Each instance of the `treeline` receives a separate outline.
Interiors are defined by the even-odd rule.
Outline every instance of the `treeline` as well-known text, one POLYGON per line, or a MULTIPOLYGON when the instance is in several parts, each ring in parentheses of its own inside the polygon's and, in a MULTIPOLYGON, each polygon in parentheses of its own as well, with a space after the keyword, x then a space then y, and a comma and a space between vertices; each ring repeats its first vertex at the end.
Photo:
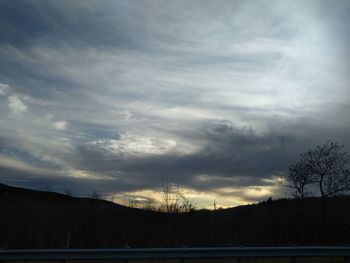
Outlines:
POLYGON ((134 198, 129 198, 128 203, 129 208, 141 208, 139 209, 154 211, 168 213, 183 213, 192 212, 196 211, 196 202, 185 195, 178 184, 169 181, 167 177, 162 177, 162 188, 160 193, 162 198, 161 203, 156 204, 156 202, 151 198, 144 199, 134 198))

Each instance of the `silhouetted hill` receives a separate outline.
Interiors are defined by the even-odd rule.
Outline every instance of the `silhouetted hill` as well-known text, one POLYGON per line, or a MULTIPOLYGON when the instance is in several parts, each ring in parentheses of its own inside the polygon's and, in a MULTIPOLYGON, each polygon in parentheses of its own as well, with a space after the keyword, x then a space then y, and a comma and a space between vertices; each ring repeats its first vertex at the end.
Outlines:
POLYGON ((69 245, 73 248, 147 247, 212 246, 271 246, 294 245, 350 245, 350 197, 331 198, 325 202, 318 198, 312 198, 304 200, 290 199, 284 199, 227 209, 212 211, 202 210, 194 212, 181 214, 167 214, 130 208, 102 200, 87 198, 76 198, 57 193, 29 190, 0 184, 0 248, 61 248, 69 245))
POLYGON ((23 199, 29 201, 55 201, 64 202, 71 201, 73 198, 67 195, 61 194, 59 193, 42 191, 32 190, 24 188, 15 187, 3 184, 0 183, 0 197, 5 199, 6 201, 13 200, 18 199, 16 200, 23 199))
POLYGON ((11 186, 0 183, 0 194, 1 202, 27 202, 31 203, 35 202, 40 203, 47 203, 56 204, 61 203, 85 205, 87 203, 95 202, 94 203, 104 207, 106 206, 111 207, 114 209, 125 209, 130 210, 130 208, 114 203, 105 200, 90 198, 84 198, 74 197, 64 194, 54 192, 33 190, 24 188, 16 187, 11 186))

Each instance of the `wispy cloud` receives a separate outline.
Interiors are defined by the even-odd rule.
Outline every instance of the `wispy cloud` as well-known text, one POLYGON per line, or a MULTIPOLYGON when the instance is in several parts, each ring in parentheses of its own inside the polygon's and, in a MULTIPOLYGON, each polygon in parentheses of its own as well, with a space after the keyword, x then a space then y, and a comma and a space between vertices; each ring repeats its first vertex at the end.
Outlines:
MULTIPOLYGON (((50 179, 38 172, 41 181, 55 185, 72 184, 75 192, 87 193, 97 189, 104 193, 127 194, 144 193, 157 190, 161 176, 167 176, 193 193, 205 203, 220 196, 226 205, 258 200, 279 193, 270 180, 277 174, 282 176, 299 153, 328 139, 335 139, 346 145, 350 144, 349 103, 349 44, 350 39, 348 10, 349 2, 340 0, 335 5, 324 1, 280 1, 272 3, 264 0, 244 1, 142 1, 138 2, 122 1, 28 1, 24 3, 13 0, 0 2, 0 56, 0 130, 1 154, 38 168, 54 170, 58 174, 50 179)), ((17 179, 21 178, 21 172, 14 173, 14 167, 6 167, 6 173, 17 179)), ((39 179, 27 176, 28 185, 39 185, 39 179)))
POLYGON ((58 121, 53 123, 53 127, 58 130, 65 130, 68 126, 68 122, 64 121, 58 121))
POLYGON ((12 114, 16 116, 22 115, 23 113, 27 111, 28 108, 21 100, 17 95, 10 95, 8 99, 8 106, 10 109, 12 114))
POLYGON ((0 95, 5 95, 9 92, 10 88, 7 84, 3 83, 0 83, 0 95))

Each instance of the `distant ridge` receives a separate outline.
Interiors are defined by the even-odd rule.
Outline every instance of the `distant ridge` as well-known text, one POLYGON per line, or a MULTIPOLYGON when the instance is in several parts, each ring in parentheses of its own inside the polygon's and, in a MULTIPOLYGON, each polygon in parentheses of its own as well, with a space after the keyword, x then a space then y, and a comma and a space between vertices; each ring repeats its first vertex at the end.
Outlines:
POLYGON ((59 193, 46 191, 35 190, 19 187, 10 186, 5 184, 0 183, 0 195, 1 197, 12 198, 25 198, 36 199, 40 199, 44 198, 52 200, 70 200, 73 198, 70 196, 59 193))
POLYGON ((101 199, 97 199, 86 197, 76 197, 56 192, 28 189, 29 188, 16 187, 0 183, 0 201, 20 200, 26 202, 40 202, 45 203, 49 202, 58 203, 64 202, 65 203, 83 203, 94 202, 104 206, 108 206, 112 207, 116 209, 126 209, 130 210, 131 208, 112 202, 101 199))

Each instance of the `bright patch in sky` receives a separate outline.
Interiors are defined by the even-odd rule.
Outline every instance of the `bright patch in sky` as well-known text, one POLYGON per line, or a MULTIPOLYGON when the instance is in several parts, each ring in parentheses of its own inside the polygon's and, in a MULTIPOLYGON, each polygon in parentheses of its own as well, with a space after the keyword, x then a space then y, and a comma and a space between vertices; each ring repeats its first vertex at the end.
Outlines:
POLYGON ((60 130, 65 130, 67 128, 68 124, 68 122, 64 121, 56 121, 58 122, 54 122, 53 125, 55 129, 60 130))
POLYGON ((14 116, 15 115, 20 115, 25 112, 26 112, 28 108, 20 99, 17 95, 10 95, 8 99, 8 105, 10 109, 14 116))
POLYGON ((121 134, 119 139, 110 139, 106 140, 106 139, 94 141, 91 142, 91 144, 100 147, 104 148, 112 153, 124 155, 155 155, 159 154, 160 155, 166 153, 172 149, 176 146, 176 142, 170 139, 149 138, 135 135, 121 134))

